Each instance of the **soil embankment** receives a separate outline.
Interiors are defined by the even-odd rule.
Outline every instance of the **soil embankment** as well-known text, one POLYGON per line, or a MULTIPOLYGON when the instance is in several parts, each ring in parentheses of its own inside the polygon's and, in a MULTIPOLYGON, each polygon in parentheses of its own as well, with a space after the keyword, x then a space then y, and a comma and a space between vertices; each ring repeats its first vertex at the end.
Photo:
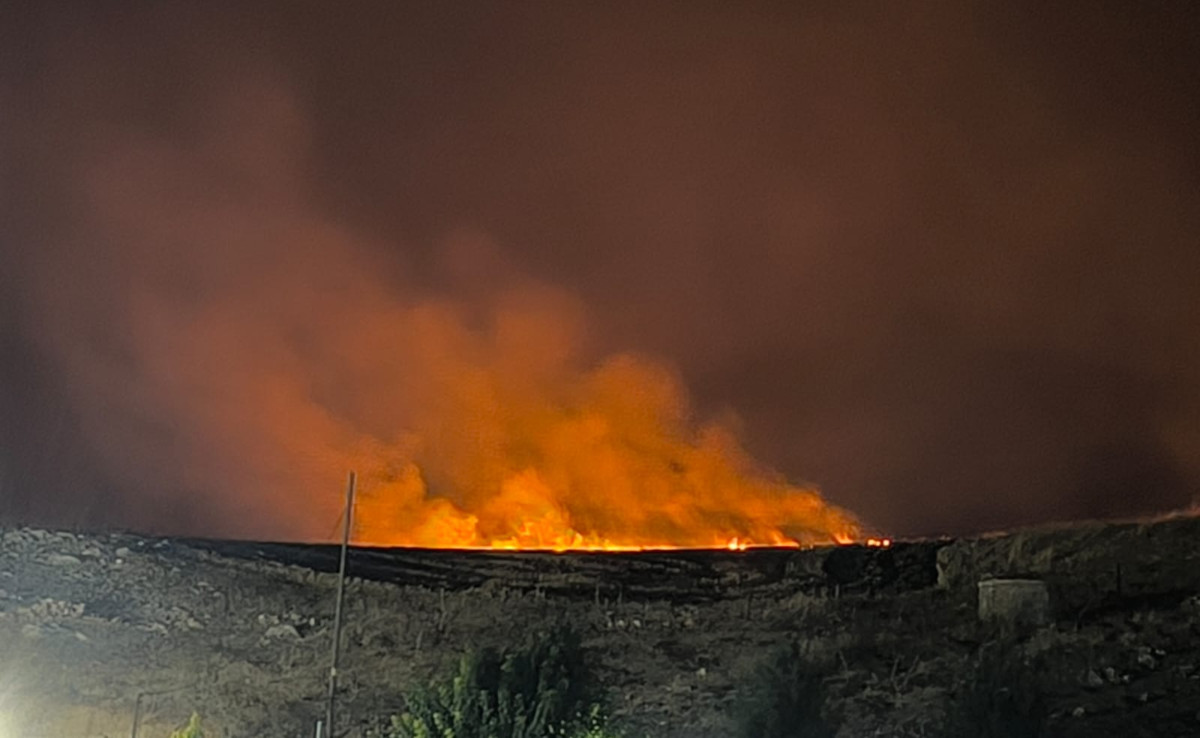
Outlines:
MULTIPOLYGON (((615 713, 635 738, 705 738, 730 735, 730 705, 759 660, 792 638, 804 641, 807 652, 839 664, 826 683, 844 735, 932 736, 962 694, 965 676, 995 633, 976 618, 976 584, 998 575, 1040 579, 1050 588, 1051 622, 1021 635, 1019 647, 1044 664, 1040 676, 1056 735, 1200 736, 1200 519, 1182 518, 1147 524, 1094 524, 1019 532, 970 540, 900 543, 890 548, 674 552, 630 554, 545 554, 356 549, 351 557, 340 712, 356 732, 400 708, 403 690, 441 671, 464 647, 517 642, 530 631, 564 618, 581 630, 611 693, 615 713)), ((165 736, 195 709, 225 737, 308 735, 322 712, 336 580, 336 547, 175 540, 15 529, 4 532, 0 561, 0 711, 25 736, 128 736, 137 712, 142 736, 165 736)))

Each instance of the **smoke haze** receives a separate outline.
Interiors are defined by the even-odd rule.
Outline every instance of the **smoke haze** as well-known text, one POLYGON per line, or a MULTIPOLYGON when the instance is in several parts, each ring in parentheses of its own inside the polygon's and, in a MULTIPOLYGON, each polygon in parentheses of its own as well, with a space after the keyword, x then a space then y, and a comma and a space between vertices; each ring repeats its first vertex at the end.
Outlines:
MULTIPOLYGON (((649 490, 668 507, 686 497, 744 534, 750 525, 712 490, 743 500, 797 499, 817 531, 853 524, 807 487, 891 534, 953 533, 1053 519, 1144 514, 1191 504, 1200 478, 1200 177, 1199 15, 1190 3, 1108 3, 1082 14, 1033 4, 924 3, 911 7, 676 4, 398 6, 364 3, 349 9, 287 3, 21 8, 0 35, 0 414, 0 514, 6 519, 231 535, 326 537, 335 522, 346 468, 387 482, 388 513, 416 519, 431 494, 488 521, 492 492, 530 468, 541 483, 581 490, 575 516, 601 527, 611 500, 649 490), (618 429, 592 445, 596 416, 618 429)), ((547 512, 520 494, 504 504, 547 512)))

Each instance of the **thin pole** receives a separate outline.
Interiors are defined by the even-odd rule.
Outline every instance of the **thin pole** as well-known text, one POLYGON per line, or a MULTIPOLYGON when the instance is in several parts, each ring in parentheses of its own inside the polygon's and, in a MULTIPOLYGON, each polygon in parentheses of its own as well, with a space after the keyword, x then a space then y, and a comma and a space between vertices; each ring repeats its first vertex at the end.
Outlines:
POLYGON ((352 523, 356 476, 352 470, 348 479, 342 543, 340 555, 338 583, 334 622, 334 627, 328 687, 328 695, 326 715, 323 727, 323 736, 334 738, 334 714, 336 687, 340 649, 340 643, 347 558, 352 523))
POLYGON ((131 732, 131 738, 138 738, 141 716, 141 708, 142 700, 146 693, 139 692, 136 696, 134 709, 133 722, 131 732))

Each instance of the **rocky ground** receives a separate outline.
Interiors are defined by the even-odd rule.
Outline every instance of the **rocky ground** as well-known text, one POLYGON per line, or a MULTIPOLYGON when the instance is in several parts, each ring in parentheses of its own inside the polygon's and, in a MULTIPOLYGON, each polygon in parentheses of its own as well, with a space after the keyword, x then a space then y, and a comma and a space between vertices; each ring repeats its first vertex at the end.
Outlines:
MULTIPOLYGON (((1096 524, 1028 531, 969 540, 900 543, 889 549, 842 547, 815 550, 572 555, 355 550, 347 599, 340 711, 351 736, 401 708, 404 689, 442 673, 465 647, 516 643, 531 631, 564 619, 582 631, 612 700, 613 712, 632 738, 704 738, 733 735, 732 707, 762 659, 794 639, 809 659, 826 665, 827 711, 844 736, 947 736, 946 723, 971 696, 971 676, 982 654, 1003 651, 1021 664, 1047 706, 1053 736, 1200 736, 1200 518, 1185 517, 1143 524, 1096 524), (977 583, 998 576, 1045 581, 1050 597, 1049 617, 1039 626, 983 624, 977 615, 977 583)), ((13 736, 130 736, 137 715, 137 736, 165 736, 194 710, 222 737, 307 736, 322 713, 335 591, 336 548, 195 541, 13 529, 4 531, 0 553, 0 716, 13 736)))

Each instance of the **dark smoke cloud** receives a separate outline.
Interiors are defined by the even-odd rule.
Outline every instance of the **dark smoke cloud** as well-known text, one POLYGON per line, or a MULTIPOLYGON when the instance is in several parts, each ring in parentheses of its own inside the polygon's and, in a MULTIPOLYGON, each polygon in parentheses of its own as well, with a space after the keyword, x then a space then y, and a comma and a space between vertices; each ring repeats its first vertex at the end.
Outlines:
MULTIPOLYGON (((0 381, 0 512, 5 518, 167 529, 218 527, 240 500, 250 509, 262 499, 211 489, 213 480, 254 482, 243 462, 188 438, 197 398, 149 384, 145 357, 129 350, 144 326, 125 309, 143 293, 204 301, 218 283, 231 305, 260 311, 273 274, 296 262, 337 284, 338 268, 367 271, 385 294, 444 300, 485 311, 508 284, 547 283, 571 292, 588 317, 581 357, 634 349, 674 362, 705 415, 736 414, 751 451, 793 479, 817 482, 830 498, 892 533, 954 532, 1063 518, 1141 514, 1190 504, 1200 478, 1200 100, 1193 74, 1200 60, 1200 14, 1190 2, 1096 4, 1085 11, 1036 3, 932 3, 893 7, 874 4, 615 4, 321 5, 222 3, 101 7, 93 2, 18 9, 0 32, 0 381)), ((243 427, 247 455, 272 440, 243 427)))

